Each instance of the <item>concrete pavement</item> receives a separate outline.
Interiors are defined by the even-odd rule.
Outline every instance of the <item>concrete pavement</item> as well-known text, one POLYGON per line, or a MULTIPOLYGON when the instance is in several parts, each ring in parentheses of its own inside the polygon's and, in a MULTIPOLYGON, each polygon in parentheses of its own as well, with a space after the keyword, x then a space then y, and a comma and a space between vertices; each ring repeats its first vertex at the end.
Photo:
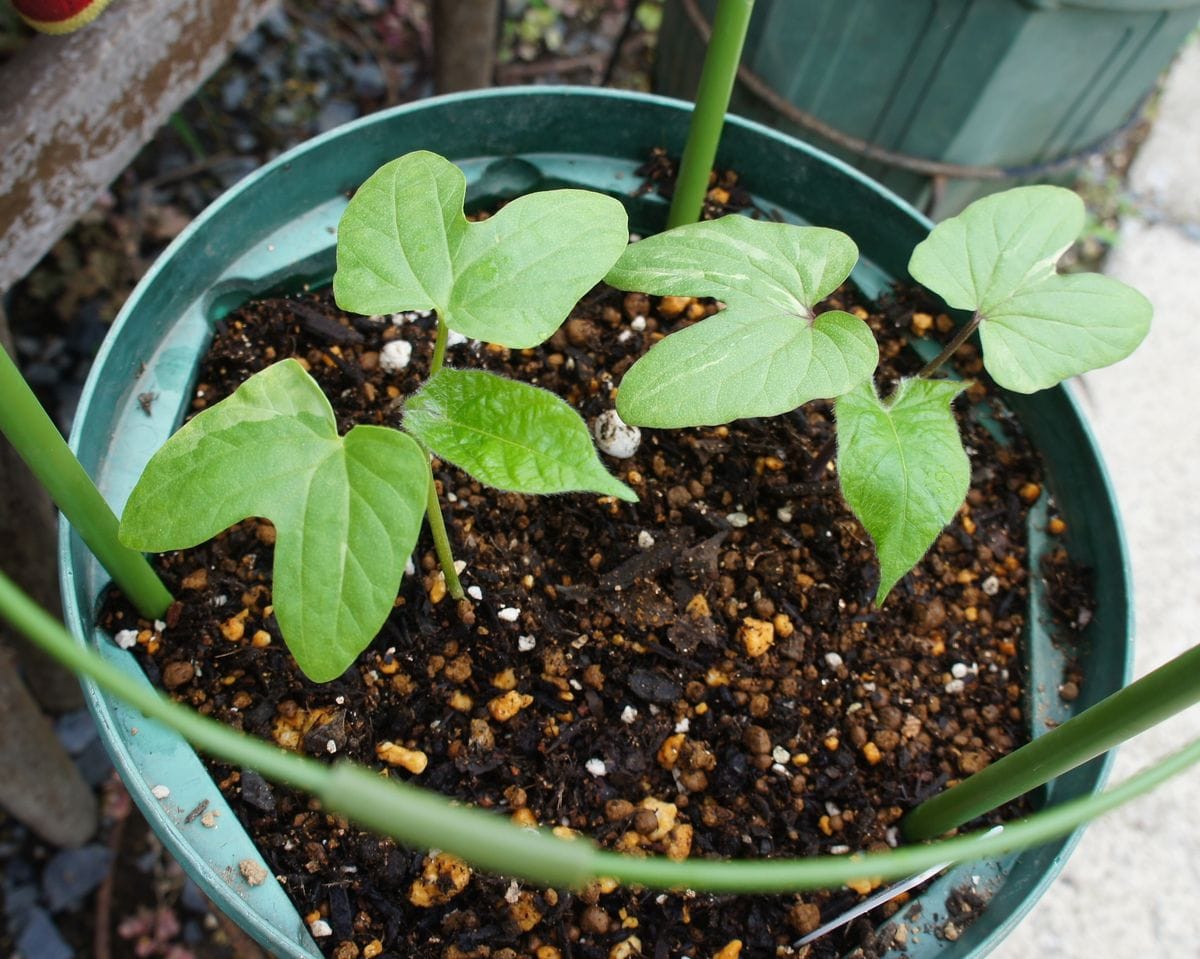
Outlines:
MULTIPOLYGON (((1138 352, 1124 363, 1086 375, 1083 400, 1106 459, 1121 507, 1133 563, 1137 624, 1136 675, 1140 676, 1200 641, 1200 394, 1197 389, 1200 354, 1200 41, 1193 41, 1173 66, 1154 126, 1131 171, 1130 182, 1137 213, 1123 221, 1119 243, 1107 261, 1106 272, 1142 290, 1156 308, 1152 330, 1138 352)), ((1140 955, 1169 959, 1200 956, 1200 770, 1193 769, 1150 795, 1092 825, 1060 878, 1021 926, 994 954, 999 959, 1043 956, 1058 959, 1115 959, 1140 955)), ((1200 706, 1128 743, 1118 754, 1112 781, 1121 780, 1200 735, 1200 706)))

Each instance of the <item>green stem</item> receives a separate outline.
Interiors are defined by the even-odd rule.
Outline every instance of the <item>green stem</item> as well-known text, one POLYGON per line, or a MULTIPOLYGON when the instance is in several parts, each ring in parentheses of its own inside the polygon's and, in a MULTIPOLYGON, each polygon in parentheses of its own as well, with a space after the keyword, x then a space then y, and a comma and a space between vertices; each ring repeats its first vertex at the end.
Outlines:
POLYGON ((456 601, 464 598, 464 593, 455 568, 455 562, 437 492, 436 481, 432 469, 432 457, 429 461, 430 480, 427 498, 427 518, 435 545, 435 549, 444 577, 449 594, 456 601))
POLYGON ((673 861, 663 857, 640 858, 601 851, 587 839, 567 840, 519 827, 494 814, 454 804, 447 799, 343 761, 331 767, 244 734, 171 701, 77 642, 0 572, 0 614, 45 651, 150 717, 178 731, 203 752, 314 794, 327 809, 416 848, 438 848, 456 854, 477 867, 548 886, 580 887, 593 878, 606 877, 653 888, 724 892, 773 892, 834 887, 865 877, 895 878, 910 875, 940 863, 968 861, 1045 843, 1146 792, 1200 760, 1200 740, 1106 793, 1077 799, 1006 827, 1001 834, 982 833, 881 853, 808 859, 724 862, 703 860, 673 861))
MULTIPOLYGON (((427 499, 427 516, 437 555, 450 596, 456 601, 464 598, 464 593, 455 568, 455 562, 440 502, 437 495, 436 480, 432 471, 432 459, 430 455, 429 460, 430 481, 427 499)), ((442 369, 448 342, 448 327, 438 315, 436 337, 430 372, 431 377, 442 369)))
POLYGON ((903 834, 912 841, 936 837, 1021 795, 1078 766, 1173 715, 1200 701, 1200 646, 1197 646, 958 784, 921 804, 908 814, 902 822, 903 834))
POLYGON ((93 553, 140 612, 149 618, 160 618, 174 599, 143 555, 122 545, 117 536, 118 520, 31 390, 6 350, 0 347, 0 431, 10 442, 93 553))
POLYGON ((957 351, 978 328, 983 318, 981 313, 976 312, 968 323, 964 324, 936 358, 932 360, 923 367, 917 375, 922 378, 930 378, 957 351))
POLYGON ((431 377, 442 369, 448 342, 448 327, 438 315, 437 320, 437 330, 435 344, 431 364, 430 373, 431 377))
POLYGON ((719 0, 712 32, 699 83, 687 141, 683 154, 667 223, 668 229, 696 222, 700 217, 736 75, 753 7, 753 0, 719 0))

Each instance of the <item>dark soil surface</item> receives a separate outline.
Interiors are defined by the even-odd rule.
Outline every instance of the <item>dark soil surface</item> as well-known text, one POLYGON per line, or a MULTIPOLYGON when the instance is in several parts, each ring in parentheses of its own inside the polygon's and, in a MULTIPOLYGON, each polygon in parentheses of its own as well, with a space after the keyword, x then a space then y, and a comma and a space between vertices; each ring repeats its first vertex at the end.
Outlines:
MULTIPOLYGON (((448 465, 436 464, 439 491, 470 599, 448 598, 428 538, 421 538, 391 619, 357 664, 335 683, 312 685, 293 667, 270 610, 271 525, 251 519, 198 549, 163 555, 163 574, 181 599, 161 636, 144 629, 140 656, 151 677, 202 712, 316 757, 347 757, 524 822, 583 832, 618 850, 686 857, 795 856, 887 847, 902 814, 926 796, 1010 750, 1025 737, 1020 646, 1027 605, 1026 509, 1040 491, 1038 468, 1006 413, 976 384, 960 416, 973 466, 970 500, 919 568, 900 583, 882 611, 870 607, 878 574, 869 540, 840 497, 832 467, 817 460, 830 435, 831 411, 817 403, 788 416, 699 430, 645 431, 635 456, 607 464, 641 495, 636 505, 580 494, 545 500, 488 490, 448 465), (1010 435, 1003 447, 977 419, 985 407, 1010 435)), ((252 771, 216 766, 214 776, 288 889, 332 956, 513 957, 736 956, 771 955, 868 891, 776 897, 675 896, 596 884, 583 891, 541 891, 395 846, 324 814, 306 797, 265 783, 252 771)), ((272 361, 292 354, 304 360, 336 408, 341 430, 361 422, 396 425, 431 358, 433 319, 423 314, 347 318, 320 292, 250 304, 221 322, 192 404, 204 409, 272 361), (396 338, 412 343, 412 363, 394 374, 380 367, 380 349, 396 338)), ((488 369, 551 389, 577 406, 590 423, 611 407, 619 376, 657 337, 717 309, 709 302, 619 294, 601 286, 542 349, 516 351, 470 342, 450 348, 450 365, 488 369)), ((867 316, 879 337, 887 377, 914 372, 919 361, 903 344, 911 331, 943 335, 950 322, 905 294, 879 310, 846 287, 825 304, 867 316)), ((881 948, 864 922, 811 948, 814 957, 881 948)), ((126 629, 134 613, 110 605, 109 626, 126 629)), ((967 349, 960 368, 977 377, 980 363, 967 349)))

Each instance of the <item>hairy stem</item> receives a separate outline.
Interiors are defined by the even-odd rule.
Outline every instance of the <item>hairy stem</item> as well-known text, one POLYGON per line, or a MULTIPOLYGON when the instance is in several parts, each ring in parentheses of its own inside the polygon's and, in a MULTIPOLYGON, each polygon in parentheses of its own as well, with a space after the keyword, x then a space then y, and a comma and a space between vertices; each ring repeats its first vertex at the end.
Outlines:
POLYGON ((89 548, 141 614, 150 618, 160 618, 174 599, 143 555, 124 546, 118 539, 118 520, 31 390, 6 350, 0 346, 0 429, 89 548))
POLYGON ((431 362, 430 377, 441 370, 443 366, 448 342, 448 328, 439 315, 437 321, 437 330, 434 350, 431 362))
POLYGON ((948 361, 953 354, 961 347, 978 328, 983 318, 982 314, 977 311, 973 316, 970 321, 962 326, 940 354, 924 366, 917 375, 922 378, 929 378, 948 361))
POLYGON ((464 593, 455 568, 455 562, 437 492, 436 481, 432 471, 432 458, 429 462, 430 480, 427 498, 427 517, 434 542, 439 564, 442 570, 448 591, 452 599, 457 600, 464 598, 464 593))
POLYGON ((1200 701, 1200 646, 1197 646, 958 784, 921 804, 909 813, 901 823, 906 837, 915 841, 936 837, 1025 793, 1078 766, 1169 717, 1200 701))
POLYGON ((999 834, 975 834, 919 846, 863 855, 753 861, 671 860, 660 855, 643 858, 600 851, 586 839, 567 840, 517 826, 497 815, 452 803, 448 799, 344 761, 328 766, 230 728, 171 700, 79 643, 0 572, 0 615, 62 664, 88 677, 147 716, 177 730, 200 750, 235 765, 254 769, 269 779, 301 788, 319 799, 325 808, 415 848, 438 848, 458 855, 477 867, 548 886, 580 887, 600 876, 662 889, 689 889, 712 892, 780 892, 805 889, 836 889, 846 882, 871 877, 900 878, 941 863, 966 861, 1038 845, 1069 833, 1091 819, 1133 799, 1200 761, 1200 740, 1105 793, 1077 799, 1008 826, 999 834))
POLYGON ((753 8, 753 0, 719 0, 713 28, 698 87, 688 137, 682 157, 667 224, 668 229, 699 221, 724 121, 735 81, 739 62, 753 8))

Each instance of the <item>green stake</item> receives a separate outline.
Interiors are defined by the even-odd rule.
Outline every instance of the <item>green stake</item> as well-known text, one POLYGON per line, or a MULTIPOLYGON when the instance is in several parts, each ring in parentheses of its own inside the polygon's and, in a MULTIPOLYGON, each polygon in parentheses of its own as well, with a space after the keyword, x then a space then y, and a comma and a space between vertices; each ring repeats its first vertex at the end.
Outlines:
POLYGON ((94 554, 143 616, 160 619, 173 599, 143 555, 122 545, 117 538, 118 520, 31 390, 6 350, 0 348, 0 430, 8 439, 94 554))
POLYGON ((920 840, 937 837, 1061 775, 1200 701, 1200 646, 1197 646, 958 784, 921 804, 905 817, 901 826, 907 839, 920 840))
POLYGON ((687 142, 684 150, 668 219, 668 229, 695 222, 699 220, 718 146, 753 8, 753 0, 720 0, 697 91, 687 142))

